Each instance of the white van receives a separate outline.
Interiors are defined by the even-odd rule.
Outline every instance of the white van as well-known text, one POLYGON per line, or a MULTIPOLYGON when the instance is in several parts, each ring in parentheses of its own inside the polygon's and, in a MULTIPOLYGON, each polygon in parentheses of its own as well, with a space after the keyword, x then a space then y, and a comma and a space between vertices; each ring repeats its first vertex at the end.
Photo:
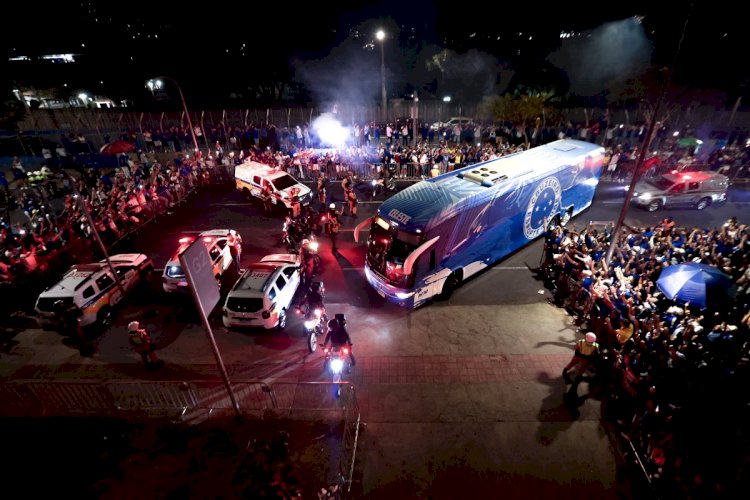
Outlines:
POLYGON ((457 124, 462 127, 467 124, 472 124, 474 119, 467 117, 452 117, 448 120, 443 122, 436 122, 431 125, 431 130, 438 130, 442 128, 451 128, 457 124))
POLYGON ((269 187, 272 193, 271 200, 274 205, 283 205, 291 211, 292 205, 292 198, 296 194, 302 207, 308 205, 312 202, 313 196, 311 189, 297 180, 286 172, 254 161, 247 161, 235 167, 235 178, 236 188, 245 194, 260 199, 264 188, 269 187))
POLYGON ((633 193, 633 203, 651 212, 656 211, 663 207, 692 207, 698 210, 702 210, 713 204, 726 201, 729 180, 726 176, 712 172, 699 171, 695 172, 681 172, 664 175, 658 178, 638 182, 633 193))
POLYGON ((228 328, 237 327, 262 327, 266 329, 276 328, 282 331, 286 325, 288 312, 300 283, 300 257, 296 254, 275 254, 264 257, 260 262, 252 264, 244 271, 229 293, 222 309, 224 326, 228 328))

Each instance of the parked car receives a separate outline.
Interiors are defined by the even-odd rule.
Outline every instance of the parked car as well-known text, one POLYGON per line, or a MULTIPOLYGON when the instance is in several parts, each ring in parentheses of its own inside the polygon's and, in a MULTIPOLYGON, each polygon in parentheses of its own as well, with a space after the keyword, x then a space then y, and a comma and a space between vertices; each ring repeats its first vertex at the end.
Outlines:
POLYGON ((276 328, 282 331, 286 326, 288 312, 300 283, 300 256, 296 254, 274 254, 265 257, 259 262, 250 265, 239 278, 228 295, 222 309, 224 326, 228 328, 237 327, 261 327, 267 329, 276 328))
POLYGON ((468 124, 473 124, 473 119, 468 117, 453 117, 443 122, 436 122, 431 125, 431 130, 439 130, 443 128, 451 128, 457 124, 461 126, 468 124))
POLYGON ((183 236, 179 241, 178 249, 164 267, 162 279, 164 292, 188 292, 188 282, 178 256, 196 239, 201 239, 207 248, 213 265, 213 274, 220 285, 223 274, 233 265, 233 258, 226 240, 231 232, 237 237, 241 252, 242 239, 238 232, 232 229, 213 229, 194 235, 183 236))
POLYGON ((633 203, 651 212, 658 210, 663 207, 692 207, 698 210, 702 210, 713 204, 726 201, 729 180, 726 176, 711 172, 698 171, 700 172, 683 172, 666 174, 656 179, 638 182, 633 195, 633 203))
MULTIPOLYGON (((73 304, 80 310, 79 323, 81 327, 96 326, 107 329, 113 319, 114 307, 122 300, 123 295, 106 260, 95 263, 74 265, 58 283, 42 292, 38 298, 35 307, 40 325, 44 330, 52 330, 59 327, 56 305, 60 300, 66 308, 73 304)), ((153 268, 153 262, 144 254, 117 254, 111 256, 110 260, 120 280, 125 293, 129 294, 140 285, 148 285, 153 268)))

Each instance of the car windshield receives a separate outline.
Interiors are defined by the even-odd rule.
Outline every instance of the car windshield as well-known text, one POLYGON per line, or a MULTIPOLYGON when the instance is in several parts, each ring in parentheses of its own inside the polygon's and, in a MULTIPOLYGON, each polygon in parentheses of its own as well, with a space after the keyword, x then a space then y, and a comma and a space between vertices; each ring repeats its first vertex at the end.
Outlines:
POLYGON ((661 191, 665 191, 669 189, 674 183, 671 181, 663 177, 649 181, 647 182, 661 191))
POLYGON ((290 176, 285 174, 280 177, 273 180, 272 182, 277 190, 281 191, 290 187, 297 185, 298 183, 294 178, 290 176))

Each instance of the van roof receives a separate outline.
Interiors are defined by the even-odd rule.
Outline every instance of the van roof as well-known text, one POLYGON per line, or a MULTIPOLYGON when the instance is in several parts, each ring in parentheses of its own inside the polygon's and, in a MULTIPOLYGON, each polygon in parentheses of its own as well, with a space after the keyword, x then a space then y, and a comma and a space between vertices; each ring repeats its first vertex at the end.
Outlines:
POLYGON ((103 264, 97 263, 92 264, 80 264, 73 267, 66 273, 60 281, 45 291, 40 295, 63 296, 72 296, 74 292, 83 286, 96 273, 102 270, 103 264))
MULTIPOLYGON (((270 280, 279 266, 268 263, 254 263, 247 268, 240 277, 230 293, 231 296, 237 292, 264 292, 270 280)), ((251 293, 250 295, 255 295, 251 293)))

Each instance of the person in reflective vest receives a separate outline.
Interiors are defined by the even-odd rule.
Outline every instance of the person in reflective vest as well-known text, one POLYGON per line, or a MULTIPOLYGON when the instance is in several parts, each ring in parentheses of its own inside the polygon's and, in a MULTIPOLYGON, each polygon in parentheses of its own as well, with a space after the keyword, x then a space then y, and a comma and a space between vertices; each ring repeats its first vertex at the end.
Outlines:
POLYGON ((234 230, 230 230, 227 239, 227 244, 229 248, 236 270, 239 273, 241 270, 240 266, 241 254, 241 238, 239 234, 234 230))
POLYGON ((337 240, 337 233, 338 233, 340 224, 339 217, 342 214, 343 210, 340 212, 336 210, 335 202, 329 205, 329 209, 327 213, 327 218, 326 231, 330 238, 332 246, 332 252, 335 253, 338 251, 336 244, 337 240))
POLYGON ((599 353, 599 347, 595 333, 587 332, 584 339, 577 340, 575 351, 573 357, 563 370, 563 378, 566 384, 572 384, 567 394, 577 396, 577 387, 583 379, 584 375, 591 365, 596 359, 599 353))
POLYGON ((159 359, 155 351, 156 347, 147 331, 140 327, 139 321, 133 321, 128 324, 129 342, 135 351, 140 354, 147 369, 157 369, 163 365, 163 361, 159 359))

